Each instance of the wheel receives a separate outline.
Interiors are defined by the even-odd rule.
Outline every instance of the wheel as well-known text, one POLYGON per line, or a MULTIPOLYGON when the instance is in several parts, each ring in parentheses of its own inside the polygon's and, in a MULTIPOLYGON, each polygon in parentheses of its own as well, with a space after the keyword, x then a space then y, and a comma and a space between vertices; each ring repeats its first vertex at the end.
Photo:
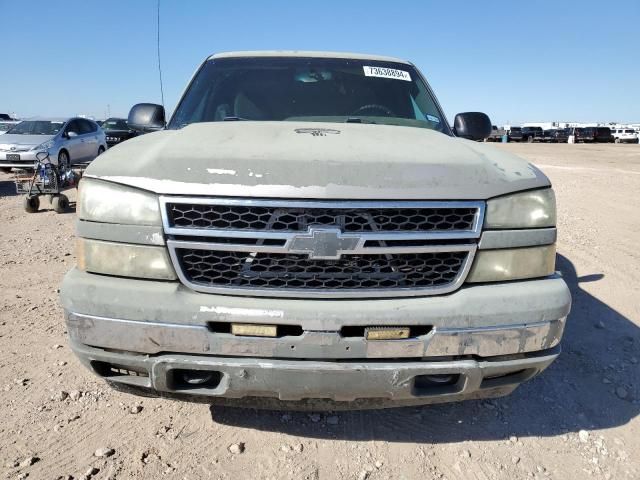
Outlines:
POLYGON ((51 202, 53 208, 56 213, 64 213, 68 210, 69 206, 69 201, 65 194, 54 195, 51 202))
POLYGON ((100 146, 98 150, 98 154, 96 155, 100 156, 103 153, 105 152, 105 148, 102 146, 100 146))
POLYGON ((34 213, 38 211, 40 202, 39 201, 39 197, 37 196, 28 196, 28 195, 24 197, 23 202, 23 206, 24 208, 27 213, 34 213))
POLYGON ((69 154, 64 150, 63 150, 59 152, 58 157, 58 165, 60 169, 66 170, 70 169, 71 164, 69 154))
POLYGON ((619 138, 615 138, 614 142, 616 143, 620 143, 620 139, 619 138))

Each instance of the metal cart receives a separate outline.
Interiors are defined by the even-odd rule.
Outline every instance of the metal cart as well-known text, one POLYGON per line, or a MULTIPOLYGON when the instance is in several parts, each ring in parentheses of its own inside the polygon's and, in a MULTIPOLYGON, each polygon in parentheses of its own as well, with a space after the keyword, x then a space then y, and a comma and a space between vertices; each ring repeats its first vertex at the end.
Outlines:
POLYGON ((38 153, 33 173, 22 170, 15 173, 16 193, 24 195, 23 204, 25 211, 32 214, 39 210, 41 196, 48 196, 55 212, 63 213, 69 210, 69 199, 62 191, 66 188, 76 186, 81 175, 63 165, 59 166, 51 163, 48 152, 38 153))

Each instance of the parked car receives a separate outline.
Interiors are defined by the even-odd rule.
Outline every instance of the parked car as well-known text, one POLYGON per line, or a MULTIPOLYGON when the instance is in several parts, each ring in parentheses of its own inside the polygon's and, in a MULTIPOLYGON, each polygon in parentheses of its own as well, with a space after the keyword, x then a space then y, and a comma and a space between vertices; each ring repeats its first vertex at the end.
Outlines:
POLYGON ((6 132, 0 139, 0 168, 6 171, 12 168, 22 168, 31 169, 39 152, 45 151, 49 153, 52 164, 64 164, 68 167, 73 164, 89 162, 105 151, 107 147, 105 134, 95 122, 87 119, 75 118, 39 118, 22 121, 6 132))
POLYGON ((135 137, 137 134, 134 130, 129 127, 125 118, 109 118, 102 123, 102 128, 105 132, 107 144, 109 148, 128 139, 135 137))
POLYGON ((543 130, 541 127, 522 127, 521 131, 522 137, 522 141, 526 142, 531 143, 538 141, 539 142, 543 141, 544 137, 543 130))
POLYGON ((547 129, 543 131, 543 141, 549 143, 567 143, 569 134, 568 129, 559 129, 547 129))
POLYGON ((475 111, 456 115, 452 129, 423 75, 409 62, 388 57, 318 52, 239 52, 211 56, 199 67, 167 125, 163 106, 146 103, 133 106, 127 123, 138 131, 154 131, 109 150, 89 166, 80 184, 78 207, 78 265, 64 277, 61 293, 71 347, 86 367, 115 387, 134 393, 267 408, 361 408, 422 404, 505 395, 549 366, 557 356, 570 301, 569 288, 555 270, 556 209, 554 192, 546 175, 513 154, 480 142, 492 132, 489 116, 475 111))
POLYGON ((612 134, 614 138, 615 143, 638 143, 638 135, 634 129, 628 128, 619 128, 617 129, 612 129, 612 134))
POLYGON ((523 138, 522 129, 521 127, 511 127, 507 130, 508 138, 509 142, 521 142, 523 138))
POLYGON ((593 143, 614 143, 614 138, 611 131, 610 127, 582 127, 580 128, 576 128, 575 131, 576 142, 593 143))
POLYGON ((14 117, 13 119, 9 114, 4 113, 0 113, 0 121, 14 121, 14 117))
POLYGON ((489 136, 486 140, 488 142, 501 142, 503 137, 503 136, 507 134, 506 130, 500 127, 493 125, 492 130, 489 136))

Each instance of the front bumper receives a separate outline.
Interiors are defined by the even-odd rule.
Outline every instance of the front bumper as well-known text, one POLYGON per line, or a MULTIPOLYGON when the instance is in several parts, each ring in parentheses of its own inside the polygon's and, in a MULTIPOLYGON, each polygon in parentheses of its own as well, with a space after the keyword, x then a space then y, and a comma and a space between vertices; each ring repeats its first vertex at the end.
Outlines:
POLYGON ((169 354, 146 356, 93 348, 72 342, 72 348, 86 366, 121 390, 148 396, 159 396, 206 403, 268 408, 354 409, 392 407, 438 403, 503 396, 509 394, 521 383, 533 377, 549 366, 559 354, 560 347, 534 354, 527 354, 514 358, 506 358, 427 361, 411 360, 367 361, 361 360, 337 362, 328 361, 196 356, 169 354), (204 372, 213 376, 206 384, 194 385, 186 383, 181 376, 185 373, 204 372), (446 384, 430 383, 427 379, 432 375, 449 376, 454 380, 446 384))
POLYGON ((14 152, 8 152, 0 151, 0 168, 12 168, 33 169, 36 162, 37 162, 36 155, 34 154, 38 153, 34 151, 14 152), (20 155, 20 160, 8 160, 6 155, 20 155))
MULTIPOLYGON (((38 161, 36 155, 41 151, 33 150, 29 150, 27 151, 19 151, 15 152, 7 151, 0 151, 0 168, 6 168, 33 169, 35 165, 38 161), (7 160, 7 155, 16 155, 20 155, 20 160, 7 160)), ((57 154, 52 150, 49 151, 52 163, 57 164, 57 154)))
POLYGON ((64 279, 61 296, 73 349, 86 366, 109 381, 163 395, 183 395, 203 399, 268 397, 283 400, 327 399, 333 402, 354 402, 352 408, 449 401, 507 394, 523 381, 545 369, 557 355, 566 317, 570 308, 570 296, 565 283, 558 275, 539 280, 468 286, 446 296, 369 300, 315 300, 235 297, 197 293, 176 282, 159 282, 108 277, 72 270, 64 279), (301 326, 301 334, 276 338, 241 337, 215 330, 214 325, 232 322, 301 326), (422 335, 404 340, 368 341, 362 336, 345 336, 342 326, 430 326, 422 335), (219 382, 206 388, 186 387, 172 380, 174 370, 210 370, 219 375, 219 382), (416 377, 435 374, 457 375, 456 385, 447 385, 445 390, 416 388, 416 377))
POLYGON ((112 137, 106 137, 106 143, 108 148, 110 148, 121 143, 127 139, 116 139, 112 137))

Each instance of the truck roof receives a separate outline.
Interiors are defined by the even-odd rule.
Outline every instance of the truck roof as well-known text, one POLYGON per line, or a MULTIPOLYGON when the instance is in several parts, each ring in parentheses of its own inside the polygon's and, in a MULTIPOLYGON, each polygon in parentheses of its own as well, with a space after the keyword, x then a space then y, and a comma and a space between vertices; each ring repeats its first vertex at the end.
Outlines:
POLYGON ((295 50, 285 50, 281 51, 275 50, 263 51, 247 51, 225 52, 218 53, 211 55, 208 59, 230 58, 241 57, 303 57, 330 58, 353 59, 394 62, 406 64, 411 64, 408 61, 393 57, 374 55, 356 53, 340 52, 309 51, 295 50))

